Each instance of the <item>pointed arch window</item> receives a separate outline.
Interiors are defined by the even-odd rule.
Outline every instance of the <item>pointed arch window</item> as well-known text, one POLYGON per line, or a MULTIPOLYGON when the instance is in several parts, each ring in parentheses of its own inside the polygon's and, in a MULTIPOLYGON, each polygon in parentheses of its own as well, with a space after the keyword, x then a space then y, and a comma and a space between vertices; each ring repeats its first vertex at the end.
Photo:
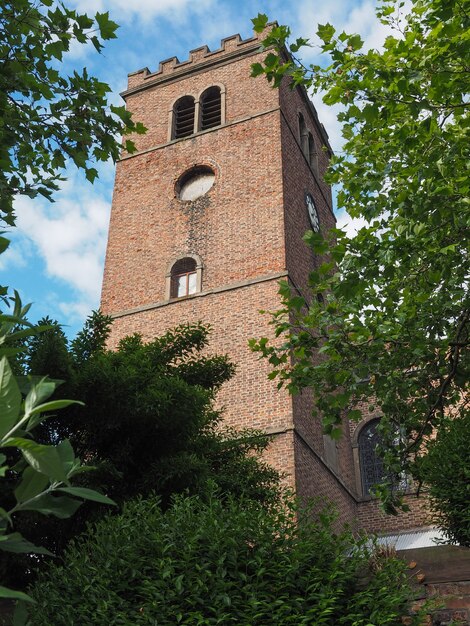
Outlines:
POLYGON ((200 130, 204 130, 221 125, 222 121, 222 106, 221 89, 217 86, 213 86, 204 91, 200 99, 200 130))
POLYGON ((184 138, 194 133, 195 109, 195 99, 191 96, 184 96, 175 103, 173 110, 174 117, 173 124, 173 132, 172 139, 184 138))
POLYGON ((299 138, 302 152, 307 159, 309 154, 309 146, 308 131, 306 125, 305 120, 302 114, 303 113, 299 113, 299 138))
POLYGON ((317 179, 319 175, 318 162, 318 155, 314 139, 312 134, 308 132, 308 158, 310 166, 317 179))
POLYGON ((366 424, 360 432, 358 438, 359 460, 362 489, 362 493, 366 496, 371 495, 372 486, 382 483, 386 477, 384 470, 383 460, 377 455, 377 447, 382 439, 377 429, 381 419, 374 419, 366 424))

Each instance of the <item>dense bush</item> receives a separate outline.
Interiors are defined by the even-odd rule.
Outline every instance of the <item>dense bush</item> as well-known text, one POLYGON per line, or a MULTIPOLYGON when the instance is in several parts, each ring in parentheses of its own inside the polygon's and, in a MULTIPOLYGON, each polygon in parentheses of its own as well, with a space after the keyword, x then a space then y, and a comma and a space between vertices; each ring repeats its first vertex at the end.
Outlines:
MULTIPOLYGON (((101 519, 87 535, 73 543, 66 552, 63 565, 52 567, 41 576, 32 593, 37 602, 31 620, 32 626, 73 626, 150 625, 155 626, 231 624, 258 626, 311 625, 398 626, 406 610, 409 591, 403 563, 368 547, 365 540, 355 541, 349 531, 336 536, 331 529, 332 516, 325 512, 316 523, 306 516, 297 517, 295 509, 285 503, 269 509, 252 501, 191 497, 177 496, 172 507, 163 512, 157 499, 139 500, 127 503, 122 514, 101 519)), ((411 618, 410 624, 418 624, 418 618, 411 618)))
POLYGON ((435 520, 451 542, 470 547, 470 420, 465 417, 453 419, 437 433, 437 437, 429 444, 429 452, 423 461, 422 474, 429 488, 432 509, 435 515, 435 520))

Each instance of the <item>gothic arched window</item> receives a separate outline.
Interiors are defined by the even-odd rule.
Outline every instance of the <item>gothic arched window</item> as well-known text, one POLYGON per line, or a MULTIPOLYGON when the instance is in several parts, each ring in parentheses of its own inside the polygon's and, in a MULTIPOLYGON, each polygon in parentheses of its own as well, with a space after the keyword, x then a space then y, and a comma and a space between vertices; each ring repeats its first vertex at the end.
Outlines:
POLYGON ((193 134, 194 132, 195 108, 195 99, 191 96, 184 96, 176 102, 173 108, 173 120, 172 139, 184 138, 193 134))
POLYGON ((366 496, 370 495, 371 488, 375 485, 379 484, 384 481, 385 476, 383 462, 377 453, 377 447, 381 440, 380 433, 376 430, 380 421, 378 418, 367 423, 360 432, 358 438, 359 460, 362 489, 362 494, 366 496))
POLYGON ((302 114, 303 113, 299 113, 299 138, 302 152, 308 160, 309 154, 309 150, 308 131, 306 125, 305 120, 302 114))
POLYGON ((315 142, 312 134, 308 132, 308 158, 310 166, 316 177, 318 178, 319 174, 318 165, 318 154, 316 148, 315 142))
POLYGON ((217 86, 213 86, 204 91, 200 99, 200 130, 204 130, 221 125, 222 121, 222 106, 221 89, 217 86))

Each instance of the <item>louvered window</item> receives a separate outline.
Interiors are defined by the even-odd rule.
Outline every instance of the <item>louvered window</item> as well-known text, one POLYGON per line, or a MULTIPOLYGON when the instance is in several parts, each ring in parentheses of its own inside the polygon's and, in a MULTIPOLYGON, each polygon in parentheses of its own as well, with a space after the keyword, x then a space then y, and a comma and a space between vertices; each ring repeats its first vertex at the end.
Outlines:
POLYGON ((190 295, 196 292, 197 288, 197 272, 196 261, 192 258, 187 257, 177 261, 173 266, 171 272, 171 285, 170 298, 177 298, 190 295))
POLYGON ((308 136, 308 132, 304 118, 302 114, 299 114, 299 137, 300 141, 301 149, 305 157, 308 159, 309 154, 308 136))
POLYGON ((190 96, 186 96, 179 99, 174 106, 174 116, 173 139, 183 138, 192 135, 194 131, 195 102, 193 97, 190 96))
POLYGON ((218 126, 221 124, 221 92, 219 87, 211 87, 205 91, 201 97, 200 103, 201 107, 201 118, 200 131, 218 126))
POLYGON ((309 133, 308 136, 309 159, 309 163, 312 170, 317 177, 319 176, 318 163, 318 155, 314 139, 311 133, 309 133))

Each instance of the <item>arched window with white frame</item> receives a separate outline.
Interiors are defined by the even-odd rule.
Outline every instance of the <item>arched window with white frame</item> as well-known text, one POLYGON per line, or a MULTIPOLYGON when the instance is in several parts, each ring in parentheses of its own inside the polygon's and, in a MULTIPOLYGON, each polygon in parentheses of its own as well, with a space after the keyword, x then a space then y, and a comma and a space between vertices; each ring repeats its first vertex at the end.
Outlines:
POLYGON ((170 264, 166 277, 166 300, 188 297, 201 291, 202 287, 202 261, 197 255, 191 254, 177 259, 170 264))

